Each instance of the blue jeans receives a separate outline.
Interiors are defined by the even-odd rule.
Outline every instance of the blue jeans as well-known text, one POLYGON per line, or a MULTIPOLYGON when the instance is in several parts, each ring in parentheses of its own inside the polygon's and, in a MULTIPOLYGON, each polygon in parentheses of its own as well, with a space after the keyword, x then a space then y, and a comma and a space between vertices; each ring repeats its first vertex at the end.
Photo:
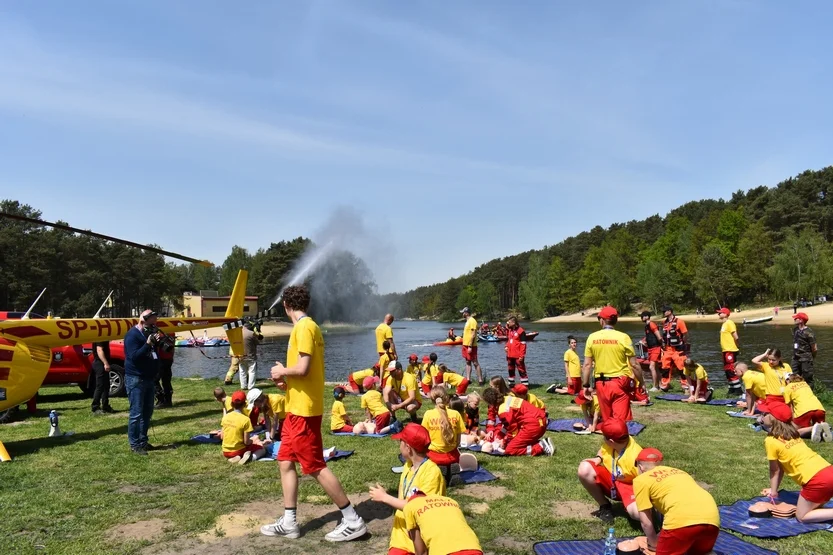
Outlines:
POLYGON ((154 408, 155 392, 155 384, 153 380, 144 379, 131 375, 126 375, 125 380, 127 393, 129 401, 128 438, 131 448, 138 448, 148 443, 148 431, 154 408))

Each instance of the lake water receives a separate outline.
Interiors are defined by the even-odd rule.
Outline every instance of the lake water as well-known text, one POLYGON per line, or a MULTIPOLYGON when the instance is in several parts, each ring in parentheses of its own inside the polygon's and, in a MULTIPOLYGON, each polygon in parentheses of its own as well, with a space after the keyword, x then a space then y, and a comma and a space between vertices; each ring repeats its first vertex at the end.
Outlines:
MULTIPOLYGON (((579 338, 579 352, 583 360, 584 341, 589 334, 599 329, 595 322, 576 324, 526 324, 524 329, 541 332, 539 336, 527 346, 527 366, 531 381, 542 385, 563 380, 563 354, 567 347, 567 335, 574 335, 579 338)), ((325 357, 326 379, 330 381, 344 381, 350 371, 369 367, 378 360, 375 343, 374 326, 352 333, 325 333, 325 357)), ((441 362, 458 371, 464 368, 460 346, 433 347, 432 343, 443 340, 450 325, 437 322, 413 321, 396 321, 393 326, 395 342, 401 359, 406 359, 409 354, 416 353, 420 357, 436 351, 441 362)), ((713 323, 706 323, 706 317, 688 322, 693 357, 705 367, 712 382, 725 383, 719 341, 719 324, 715 315, 713 323)), ((775 325, 742 326, 738 324, 741 347, 740 360, 747 362, 770 347, 780 347, 788 363, 792 355, 792 327, 775 325)), ((228 358, 208 359, 195 348, 177 348, 174 369, 174 376, 216 379, 224 376, 229 364, 228 358)), ((833 388, 833 373, 827 349, 833 344, 833 328, 822 327, 815 329, 820 352, 816 367, 816 377, 833 388)), ((505 354, 502 343, 481 343, 479 350, 479 359, 486 376, 506 375, 505 354)), ((268 369, 277 360, 285 363, 288 338, 278 338, 260 346, 258 377, 268 377, 268 369)), ((632 336, 635 342, 643 336, 643 326, 638 323, 622 323, 616 328, 632 336)), ((205 353, 210 356, 222 357, 228 353, 227 348, 206 348, 205 353)), ((461 324, 454 327, 458 334, 462 332, 461 324)))

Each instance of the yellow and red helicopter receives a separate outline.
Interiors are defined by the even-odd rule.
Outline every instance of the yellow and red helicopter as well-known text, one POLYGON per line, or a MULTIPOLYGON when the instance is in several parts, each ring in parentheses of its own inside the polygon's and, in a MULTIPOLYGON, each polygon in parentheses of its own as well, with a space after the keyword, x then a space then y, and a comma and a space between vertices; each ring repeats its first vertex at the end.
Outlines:
MULTIPOLYGON (((80 345, 85 343, 107 341, 123 338, 127 331, 138 323, 138 318, 90 318, 86 319, 44 319, 8 320, 0 321, 0 411, 17 406, 29 400, 36 394, 48 372, 51 361, 53 347, 80 345)), ((159 318, 156 324, 160 331, 170 335, 180 332, 221 326, 225 327, 233 354, 243 356, 242 321, 248 274, 245 270, 240 270, 224 317, 209 317, 159 318)), ((84 233, 100 237, 110 241, 124 243, 171 257, 206 265, 211 264, 158 249, 57 224, 0 213, 0 217, 23 219, 42 225, 51 225, 72 232, 84 233)), ((12 460, 0 440, 0 461, 12 460)))

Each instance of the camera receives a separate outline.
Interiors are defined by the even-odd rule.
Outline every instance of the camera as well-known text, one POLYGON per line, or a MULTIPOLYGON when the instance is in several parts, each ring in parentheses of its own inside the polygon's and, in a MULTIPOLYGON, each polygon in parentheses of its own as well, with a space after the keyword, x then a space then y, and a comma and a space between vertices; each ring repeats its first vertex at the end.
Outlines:
POLYGON ((143 327, 143 332, 146 338, 151 338, 151 343, 154 347, 158 347, 165 352, 168 353, 172 352, 175 346, 175 342, 174 338, 163 333, 159 329, 156 325, 151 325, 143 327), (160 337, 156 334, 161 334, 161 337, 160 337))

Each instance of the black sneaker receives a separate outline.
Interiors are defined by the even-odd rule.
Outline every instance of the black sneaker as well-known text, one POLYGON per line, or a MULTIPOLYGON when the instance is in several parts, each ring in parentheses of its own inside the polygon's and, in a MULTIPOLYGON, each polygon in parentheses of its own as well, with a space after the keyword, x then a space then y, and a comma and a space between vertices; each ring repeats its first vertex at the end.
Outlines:
POLYGON ((131 452, 136 455, 144 456, 148 456, 148 454, 147 450, 142 447, 131 447, 131 452))
POLYGON ((103 407, 102 411, 109 414, 116 413, 116 412, 110 405, 103 407))
POLYGON ((551 394, 555 392, 555 391, 558 387, 558 384, 551 384, 546 390, 546 392, 551 394))
POLYGON ((608 504, 600 507, 595 511, 590 514, 598 518, 604 522, 612 522, 614 519, 614 515, 612 506, 608 504))
POLYGON ((146 451, 152 451, 157 449, 158 448, 152 445, 153 444, 146 443, 142 445, 141 448, 146 451))

